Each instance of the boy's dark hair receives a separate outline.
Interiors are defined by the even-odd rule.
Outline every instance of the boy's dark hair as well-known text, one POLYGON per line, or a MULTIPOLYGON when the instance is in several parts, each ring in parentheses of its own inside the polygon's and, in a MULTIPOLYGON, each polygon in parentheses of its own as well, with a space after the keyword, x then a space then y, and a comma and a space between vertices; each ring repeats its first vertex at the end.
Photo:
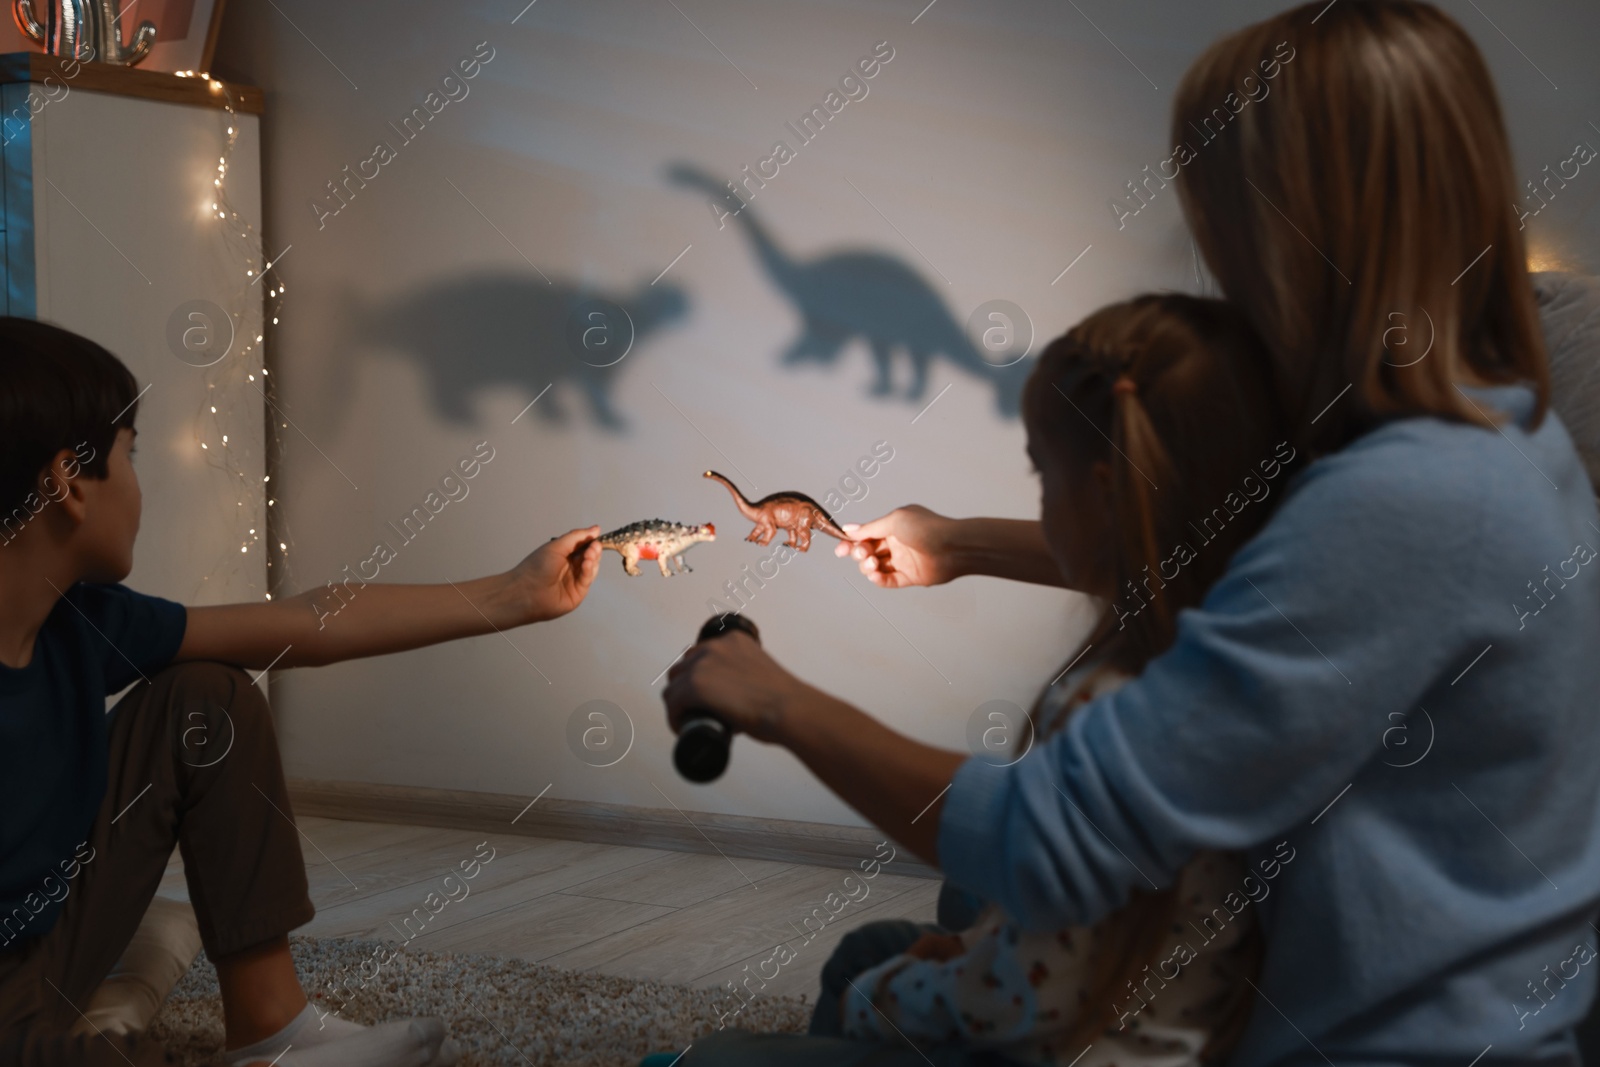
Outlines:
POLYGON ((0 517, 19 509, 35 490, 42 472, 61 450, 72 450, 80 457, 81 475, 102 479, 108 474, 107 458, 120 428, 132 429, 137 412, 137 380, 122 362, 99 344, 57 326, 25 318, 0 316, 0 517))

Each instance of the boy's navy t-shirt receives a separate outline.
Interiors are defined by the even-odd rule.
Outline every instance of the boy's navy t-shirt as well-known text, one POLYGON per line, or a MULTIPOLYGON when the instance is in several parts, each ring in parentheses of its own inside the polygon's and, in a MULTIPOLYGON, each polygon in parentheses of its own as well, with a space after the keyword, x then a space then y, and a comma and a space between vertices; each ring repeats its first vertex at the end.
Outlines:
POLYGON ((187 614, 183 605, 114 585, 77 583, 58 601, 38 634, 30 663, 21 669, 0 665, 0 950, 49 932, 71 887, 64 874, 77 871, 70 861, 89 834, 108 784, 108 716, 105 697, 167 666, 175 657, 185 633, 187 614))

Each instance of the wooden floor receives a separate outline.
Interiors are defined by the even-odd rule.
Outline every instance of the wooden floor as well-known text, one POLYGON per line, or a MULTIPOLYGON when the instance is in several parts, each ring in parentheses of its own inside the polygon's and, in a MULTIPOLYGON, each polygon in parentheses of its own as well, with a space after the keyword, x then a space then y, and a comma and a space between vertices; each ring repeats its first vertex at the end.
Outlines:
MULTIPOLYGON (((798 953, 764 992, 814 997, 821 967, 842 935, 865 922, 896 917, 932 922, 939 882, 894 874, 892 862, 867 883, 868 896, 848 906, 807 944, 801 923, 833 892, 843 898, 848 870, 768 861, 477 832, 301 817, 297 821, 317 917, 297 934, 399 941, 412 934, 414 949, 512 956, 568 969, 705 986, 718 985, 771 956, 780 942, 798 953), (471 881, 461 882, 460 862, 492 854, 471 881)), ((181 860, 175 855, 161 889, 162 895, 186 898, 181 860)))

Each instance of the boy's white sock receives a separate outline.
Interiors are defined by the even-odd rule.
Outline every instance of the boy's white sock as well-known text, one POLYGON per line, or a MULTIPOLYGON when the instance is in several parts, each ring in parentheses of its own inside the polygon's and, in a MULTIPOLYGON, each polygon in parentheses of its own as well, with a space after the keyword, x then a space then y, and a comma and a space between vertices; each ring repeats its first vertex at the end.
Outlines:
POLYGON ((223 1054, 223 1062, 231 1067, 251 1067, 275 1063, 277 1067, 453 1067, 460 1055, 455 1041, 446 1039, 443 1022, 436 1018, 409 1019, 365 1026, 329 1015, 319 1021, 316 1007, 310 1004, 279 1032, 255 1044, 223 1054))
POLYGON ((310 1021, 302 1024, 296 1043, 304 1047, 346 1037, 367 1028, 363 1025, 340 1017, 332 1012, 320 1012, 313 1003, 309 1002, 296 1022, 310 1014, 310 1021))

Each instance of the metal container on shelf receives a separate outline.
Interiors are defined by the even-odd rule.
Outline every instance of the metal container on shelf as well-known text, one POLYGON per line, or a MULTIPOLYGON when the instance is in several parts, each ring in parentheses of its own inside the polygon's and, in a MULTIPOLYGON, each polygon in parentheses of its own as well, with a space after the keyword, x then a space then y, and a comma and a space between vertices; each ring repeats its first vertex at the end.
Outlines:
POLYGON ((156 27, 149 19, 142 22, 127 45, 123 42, 121 0, 44 0, 40 11, 33 0, 13 0, 13 11, 16 23, 25 35, 49 53, 82 61, 95 61, 132 67, 147 57, 155 41, 156 27))

